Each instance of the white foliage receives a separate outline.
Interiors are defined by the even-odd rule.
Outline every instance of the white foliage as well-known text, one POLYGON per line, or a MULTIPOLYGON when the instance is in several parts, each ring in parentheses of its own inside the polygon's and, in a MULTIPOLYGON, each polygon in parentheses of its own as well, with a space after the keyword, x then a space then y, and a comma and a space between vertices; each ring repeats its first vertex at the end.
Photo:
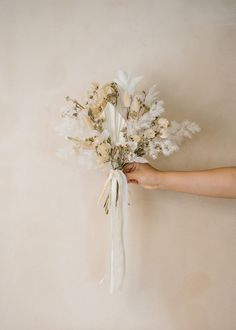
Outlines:
POLYGON ((131 95, 133 94, 136 86, 143 78, 142 76, 135 77, 133 78, 130 73, 124 72, 126 71, 119 70, 118 73, 118 77, 114 79, 114 82, 116 82, 120 88, 127 92, 131 95))
POLYGON ((171 121, 171 123, 170 127, 168 127, 169 138, 173 141, 174 141, 179 145, 180 145, 185 137, 190 138, 192 138, 192 135, 200 131, 200 127, 195 123, 186 120, 181 123, 177 123, 176 121, 171 121))
POLYGON ((83 119, 83 115, 82 114, 80 120, 69 117, 63 117, 61 120, 60 125, 58 125, 55 129, 59 136, 69 136, 75 138, 83 139, 87 137, 94 136, 98 133, 97 132, 88 128, 88 127, 83 119))
POLYGON ((144 113, 140 118, 137 123, 137 126, 141 129, 145 129, 149 128, 151 123, 158 117, 160 116, 160 114, 164 112, 163 103, 163 101, 159 101, 159 102, 153 104, 148 112, 144 113))
POLYGON ((149 90, 147 94, 145 100, 145 104, 148 106, 150 106, 159 99, 158 98, 159 93, 156 88, 156 85, 153 85, 149 90))
POLYGON ((165 139, 161 141, 159 142, 161 143, 159 143, 161 147, 161 149, 164 155, 167 156, 171 155, 174 152, 179 150, 179 149, 178 145, 174 143, 170 140, 169 139, 165 139))
POLYGON ((157 142, 156 144, 154 139, 153 141, 150 141, 148 148, 148 154, 151 158, 156 159, 160 150, 157 142))

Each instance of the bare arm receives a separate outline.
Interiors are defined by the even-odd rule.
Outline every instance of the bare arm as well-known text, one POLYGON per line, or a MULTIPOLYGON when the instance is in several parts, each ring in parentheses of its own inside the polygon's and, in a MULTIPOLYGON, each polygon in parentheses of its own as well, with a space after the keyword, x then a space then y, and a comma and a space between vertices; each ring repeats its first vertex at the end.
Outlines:
POLYGON ((236 167, 228 167, 197 171, 159 171, 148 164, 132 163, 125 166, 123 170, 129 183, 135 183, 149 189, 159 189, 176 191, 206 196, 230 198, 236 198, 236 167))

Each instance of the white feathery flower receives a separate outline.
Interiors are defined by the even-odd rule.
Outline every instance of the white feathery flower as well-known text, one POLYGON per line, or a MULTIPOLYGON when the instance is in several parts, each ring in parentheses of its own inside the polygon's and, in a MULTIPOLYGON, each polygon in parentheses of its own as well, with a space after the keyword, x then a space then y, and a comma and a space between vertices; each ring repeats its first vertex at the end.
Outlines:
POLYGON ((168 156, 179 149, 179 147, 174 143, 170 140, 163 140, 158 143, 160 144, 163 154, 166 156, 168 156))
POLYGON ((171 121, 171 123, 169 127, 167 129, 169 133, 169 136, 171 139, 173 141, 179 145, 180 145, 184 137, 191 138, 193 134, 200 131, 200 127, 196 124, 187 120, 186 120, 181 123, 177 123, 176 121, 171 121))
POLYGON ((113 80, 116 82, 120 88, 121 88, 125 91, 126 91, 131 95, 133 94, 136 86, 143 78, 144 77, 140 76, 132 78, 131 74, 121 70, 119 70, 117 74, 119 76, 113 80))
POLYGON ((169 122, 166 118, 161 117, 160 119, 159 117, 157 121, 159 125, 161 128, 167 128, 169 124, 169 122))
POLYGON ((78 120, 70 117, 63 117, 59 125, 55 127, 55 131, 61 136, 65 136, 76 137, 80 139, 88 137, 94 136, 98 133, 95 130, 89 129, 82 117, 78 120))
POLYGON ((162 114, 164 111, 164 106, 163 108, 164 102, 161 100, 156 103, 152 104, 151 109, 150 107, 150 111, 153 112, 151 113, 157 117, 159 117, 161 113, 162 114))
POLYGON ((150 106, 159 99, 158 98, 159 93, 156 89, 156 85, 153 85, 149 90, 147 94, 145 100, 145 104, 148 106, 150 106))
POLYGON ((160 100, 157 104, 153 104, 148 112, 144 113, 139 119, 137 122, 137 126, 138 126, 143 129, 145 129, 149 128, 151 123, 164 111, 164 107, 163 109, 162 105, 163 104, 160 100))
POLYGON ((197 132, 200 132, 201 129, 200 128, 196 123, 192 122, 188 121, 190 120, 185 120, 183 123, 184 127, 187 129, 193 134, 197 132))
POLYGON ((154 141, 150 141, 149 144, 148 152, 150 157, 153 159, 157 159, 157 157, 159 150, 158 150, 156 145, 154 141))

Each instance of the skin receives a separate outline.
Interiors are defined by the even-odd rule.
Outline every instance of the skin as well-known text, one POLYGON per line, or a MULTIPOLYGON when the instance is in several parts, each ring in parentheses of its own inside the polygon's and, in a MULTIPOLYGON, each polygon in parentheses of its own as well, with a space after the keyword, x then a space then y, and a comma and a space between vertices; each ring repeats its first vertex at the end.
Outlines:
POLYGON ((139 185, 147 189, 152 189, 169 190, 213 197, 232 198, 236 198, 236 167, 227 167, 196 171, 162 171, 158 170, 146 163, 140 163, 134 162, 124 166, 123 171, 126 176, 128 183, 131 183, 139 185))

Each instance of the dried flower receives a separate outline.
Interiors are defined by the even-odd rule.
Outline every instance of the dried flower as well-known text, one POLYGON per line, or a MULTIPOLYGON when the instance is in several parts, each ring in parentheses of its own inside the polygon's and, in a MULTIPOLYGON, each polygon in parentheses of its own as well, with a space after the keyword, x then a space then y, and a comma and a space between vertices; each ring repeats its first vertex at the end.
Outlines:
POLYGON ((168 130, 164 128, 161 128, 160 131, 160 137, 163 138, 167 138, 169 135, 168 130))
POLYGON ((154 130, 150 128, 150 129, 145 130, 144 133, 144 137, 148 139, 151 139, 155 137, 155 131, 154 130))
POLYGON ((131 134, 130 139, 135 142, 139 142, 141 139, 142 138, 138 135, 132 135, 131 134))
POLYGON ((126 107, 130 107, 131 101, 131 97, 126 90, 123 95, 123 100, 125 108, 126 107))
POLYGON ((136 95, 133 99, 131 106, 131 111, 137 112, 141 111, 140 110, 141 101, 140 100, 136 95))
POLYGON ((110 159, 111 145, 109 144, 110 143, 104 142, 100 144, 96 147, 96 151, 98 156, 98 161, 104 163, 109 161, 110 159))
POLYGON ((84 160, 83 156, 91 158, 91 152, 99 165, 109 162, 113 169, 120 169, 126 163, 138 157, 149 156, 155 160, 159 154, 169 155, 177 150, 184 137, 191 138, 193 134, 201 130, 197 125, 186 120, 181 123, 173 121, 169 122, 166 118, 159 116, 164 112, 163 101, 158 100, 158 92, 155 85, 150 88, 147 92, 143 91, 139 94, 135 94, 135 87, 142 77, 134 78, 129 74, 119 70, 118 77, 113 81, 101 85, 97 82, 92 82, 85 98, 85 105, 81 104, 78 100, 67 97, 68 105, 61 111, 62 121, 61 125, 57 129, 58 133, 64 136, 73 143, 72 151, 84 160))
POLYGON ((169 124, 169 121, 165 118, 158 118, 157 123, 158 121, 159 126, 162 128, 167 128, 169 124))

